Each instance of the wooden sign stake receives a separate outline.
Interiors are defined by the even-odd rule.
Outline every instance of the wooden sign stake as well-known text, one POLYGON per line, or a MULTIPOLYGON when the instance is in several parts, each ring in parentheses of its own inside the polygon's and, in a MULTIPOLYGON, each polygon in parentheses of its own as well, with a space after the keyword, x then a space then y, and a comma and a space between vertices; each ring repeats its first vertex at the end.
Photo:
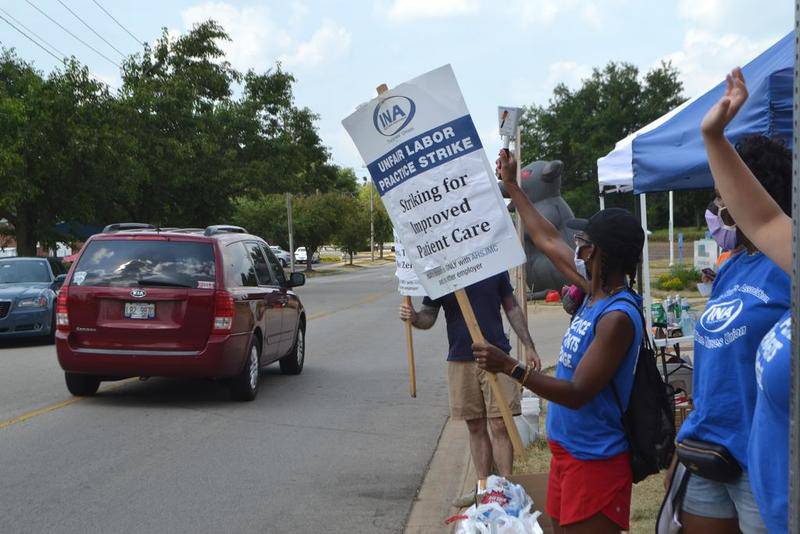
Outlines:
MULTIPOLYGON (((405 324, 405 328, 409 374, 409 390, 411 398, 416 398, 416 383, 415 364, 413 342, 413 332, 411 323, 406 321, 405 324)), ((375 89, 379 95, 387 91, 388 89, 387 84, 381 84, 375 89)), ((403 303, 408 306, 412 306, 411 297, 409 296, 403 296, 403 303)))

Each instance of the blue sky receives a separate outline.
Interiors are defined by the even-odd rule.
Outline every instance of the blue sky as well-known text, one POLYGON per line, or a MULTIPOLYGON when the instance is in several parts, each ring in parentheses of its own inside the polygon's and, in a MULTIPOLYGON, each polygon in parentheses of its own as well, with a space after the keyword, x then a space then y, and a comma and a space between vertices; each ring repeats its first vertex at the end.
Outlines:
MULTIPOLYGON (((279 60, 297 77, 296 101, 321 115, 318 124, 324 143, 330 147, 333 161, 365 174, 360 157, 341 126, 341 120, 374 94, 374 87, 385 81, 390 87, 446 63, 452 64, 487 151, 493 156, 500 144, 496 131, 496 105, 545 104, 555 83, 563 82, 574 87, 595 68, 611 60, 631 62, 645 71, 667 58, 680 69, 688 97, 713 85, 734 65, 744 63, 792 29, 794 21, 794 2, 787 0, 507 0, 499 3, 488 0, 288 0, 280 1, 97 0, 140 40, 153 41, 165 26, 172 33, 183 32, 196 22, 210 18, 220 21, 234 40, 225 46, 232 64, 241 69, 267 70, 279 60)), ((65 54, 77 56, 99 78, 115 86, 119 83, 118 69, 47 19, 31 3, 117 63, 120 56, 55 0, 0 0, 0 17, 9 14, 65 54)), ((93 0, 61 0, 109 42, 125 54, 138 51, 137 42, 100 10, 93 0)), ((49 72, 58 62, 0 20, 0 42, 49 72)))

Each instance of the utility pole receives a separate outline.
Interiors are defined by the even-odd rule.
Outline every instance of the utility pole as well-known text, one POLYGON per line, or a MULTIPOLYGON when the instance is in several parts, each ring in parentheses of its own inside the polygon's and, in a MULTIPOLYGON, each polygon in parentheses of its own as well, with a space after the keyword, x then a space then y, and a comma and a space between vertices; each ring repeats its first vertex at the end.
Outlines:
POLYGON ((286 193, 287 213, 288 238, 289 242, 290 264, 290 272, 294 273, 295 269, 295 259, 293 237, 293 229, 292 206, 292 193, 286 193))
POLYGON ((371 181, 369 182, 370 204, 370 238, 371 260, 374 264, 375 258, 375 254, 374 250, 375 246, 374 241, 374 220, 373 216, 374 208, 373 185, 371 181))
POLYGON ((374 205, 373 190, 373 186, 372 182, 365 175, 362 179, 365 187, 369 187, 370 213, 370 241, 371 261, 374 262, 375 261, 374 250, 374 221, 373 217, 374 205))

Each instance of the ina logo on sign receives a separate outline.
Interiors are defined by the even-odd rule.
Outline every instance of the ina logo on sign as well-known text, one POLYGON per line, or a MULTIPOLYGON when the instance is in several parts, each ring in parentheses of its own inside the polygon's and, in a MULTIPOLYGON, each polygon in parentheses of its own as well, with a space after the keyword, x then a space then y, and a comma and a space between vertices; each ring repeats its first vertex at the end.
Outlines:
POLYGON ((377 131, 383 135, 387 136, 391 136, 396 134, 402 130, 410 123, 414 116, 416 109, 414 101, 407 97, 403 96, 392 96, 381 101, 376 107, 373 114, 373 122, 377 131))
POLYGON ((730 301, 719 302, 709 307, 702 315, 700 322, 704 329, 711 333, 716 333, 725 329, 736 319, 743 309, 743 303, 741 299, 735 299, 730 301))

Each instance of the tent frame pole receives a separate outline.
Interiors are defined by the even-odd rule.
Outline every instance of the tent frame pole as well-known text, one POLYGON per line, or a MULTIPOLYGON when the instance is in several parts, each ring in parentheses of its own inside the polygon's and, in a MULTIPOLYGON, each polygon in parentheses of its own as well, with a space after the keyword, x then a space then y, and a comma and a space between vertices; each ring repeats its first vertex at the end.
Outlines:
POLYGON ((673 191, 668 191, 669 207, 668 235, 669 243, 669 265, 670 267, 674 265, 674 204, 673 191))
POLYGON ((645 236, 644 244, 642 254, 642 281, 643 291, 643 309, 647 324, 648 332, 652 331, 652 318, 651 307, 652 301, 650 277, 649 254, 649 243, 648 230, 647 213, 646 194, 643 193, 639 195, 639 203, 641 223, 645 236))
POLYGON ((793 252, 792 301, 792 342, 789 441, 789 486, 788 513, 788 532, 795 534, 800 533, 800 361, 799 357, 800 343, 800 254, 797 249, 800 238, 800 178, 800 126, 798 122, 800 115, 800 45, 797 32, 800 28, 800 0, 795 0, 795 58, 793 104, 793 187, 792 191, 793 213, 793 231, 792 248, 793 252))

